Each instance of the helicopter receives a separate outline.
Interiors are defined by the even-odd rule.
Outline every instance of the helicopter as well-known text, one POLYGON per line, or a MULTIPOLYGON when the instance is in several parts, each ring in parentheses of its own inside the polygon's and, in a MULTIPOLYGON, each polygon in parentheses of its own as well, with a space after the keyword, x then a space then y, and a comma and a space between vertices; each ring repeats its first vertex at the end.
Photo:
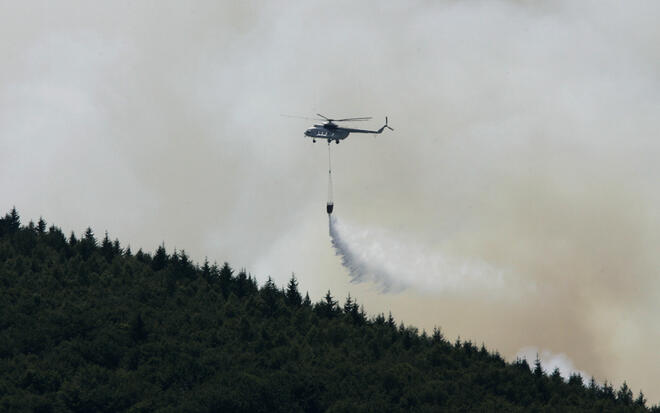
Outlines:
POLYGON ((381 134, 385 128, 394 131, 388 124, 388 118, 385 116, 385 125, 377 130, 369 130, 339 127, 335 122, 364 121, 370 120, 372 117, 361 117, 338 119, 332 119, 320 114, 316 114, 323 119, 317 119, 326 121, 322 124, 316 124, 312 127, 306 130, 304 135, 311 138, 315 143, 317 139, 327 140, 329 145, 333 139, 337 144, 348 137, 350 133, 358 133, 381 134))

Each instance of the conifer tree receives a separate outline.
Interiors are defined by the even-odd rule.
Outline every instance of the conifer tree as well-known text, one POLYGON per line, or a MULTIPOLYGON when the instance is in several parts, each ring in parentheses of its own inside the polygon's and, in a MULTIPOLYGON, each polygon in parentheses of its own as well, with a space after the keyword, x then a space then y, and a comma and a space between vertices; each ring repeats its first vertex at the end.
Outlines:
POLYGON ((204 263, 201 269, 202 271, 202 275, 207 281, 211 281, 210 278, 211 272, 211 268, 209 264, 208 257, 205 257, 204 263))
POLYGON ((347 298, 344 304, 343 311, 344 309, 344 313, 349 314, 353 311, 354 303, 351 298, 350 293, 348 293, 347 298))
POLYGON ((640 390, 638 397, 635 399, 634 404, 637 406, 641 407, 646 408, 646 403, 647 401, 642 391, 640 390))
POLYGON ((391 312, 390 310, 387 321, 387 325, 391 328, 395 328, 396 326, 396 324, 391 312))
POLYGON ((433 330, 432 339, 433 343, 438 343, 442 342, 444 338, 440 329, 436 327, 435 326, 433 330))
POLYGON ((230 290, 231 285, 233 277, 233 271, 227 262, 225 262, 219 272, 219 286, 221 290, 224 297, 226 298, 229 296, 230 290))
POLYGON ((20 227, 20 217, 15 207, 13 207, 9 214, 8 227, 10 233, 13 233, 17 231, 20 227))
POLYGON ((542 377, 543 376, 543 372, 540 359, 538 354, 537 352, 536 357, 534 364, 533 375, 538 378, 542 377))
POLYGON ((89 226, 85 232, 83 237, 80 241, 78 246, 80 253, 84 259, 88 259, 97 247, 97 243, 92 230, 89 226))
POLYGON ((44 221, 42 217, 40 217, 40 218, 37 225, 37 230, 40 234, 44 234, 47 226, 46 227, 46 222, 44 221))
POLYGON ((14 206, 10 212, 10 213, 6 214, 4 218, 0 218, 0 236, 4 236, 6 234, 12 234, 18 231, 20 227, 20 218, 14 206))
POLYGON ((236 293, 239 298, 246 296, 248 293, 251 281, 248 278, 247 274, 244 270, 240 270, 236 278, 236 293))
POLYGON ((91 247, 95 247, 98 245, 97 244, 93 231, 89 226, 85 231, 84 235, 83 240, 88 243, 91 247))
POLYGON ((336 307, 337 303, 333 298, 329 289, 324 297, 324 301, 317 304, 317 309, 320 315, 324 316, 329 318, 334 317, 337 309, 336 307))
POLYGON ((559 368, 555 368, 550 376, 551 381, 555 384, 559 384, 564 382, 564 381, 561 375, 559 368))
POLYGON ((588 388, 589 392, 592 397, 596 397, 599 391, 599 387, 595 380, 596 379, 592 376, 590 380, 588 388))
MULTIPOLYGON (((168 255, 167 255, 165 247, 163 242, 157 249, 152 261, 151 265, 153 270, 156 271, 162 270, 166 266, 169 259, 168 255)), ((173 257, 177 256, 175 250, 173 257)))
POLYGON ((385 318, 383 313, 379 313, 374 319, 373 321, 375 325, 381 326, 385 325, 385 318))
POLYGON ((113 256, 118 256, 122 254, 122 250, 120 246, 120 243, 118 239, 113 240, 112 249, 113 256))
POLYGON ((581 388, 582 388, 584 384, 582 376, 578 373, 571 373, 570 378, 569 376, 568 384, 574 386, 581 388))
POLYGON ((292 275, 287 287, 285 294, 288 304, 295 307, 299 307, 302 302, 302 298, 298 290, 298 283, 296 279, 295 274, 292 273, 292 275))
POLYGON ((610 400, 614 400, 616 395, 612 386, 608 381, 605 381, 600 391, 601 395, 605 398, 610 400))
POLYGON ((306 294, 302 302, 302 306, 305 307, 311 307, 311 300, 307 291, 306 294))
POLYGON ((269 276, 266 282, 262 288, 260 292, 262 296, 268 307, 268 312, 270 315, 274 314, 276 307, 278 293, 279 293, 277 288, 271 277, 269 276))
POLYGON ((107 259, 105 260, 111 261, 113 257, 113 249, 111 241, 109 240, 108 233, 109 232, 105 231, 105 234, 101 244, 101 254, 107 259))
POLYGON ((617 392, 617 401, 627 406, 631 405, 633 402, 633 393, 632 391, 627 384, 625 380, 617 392))

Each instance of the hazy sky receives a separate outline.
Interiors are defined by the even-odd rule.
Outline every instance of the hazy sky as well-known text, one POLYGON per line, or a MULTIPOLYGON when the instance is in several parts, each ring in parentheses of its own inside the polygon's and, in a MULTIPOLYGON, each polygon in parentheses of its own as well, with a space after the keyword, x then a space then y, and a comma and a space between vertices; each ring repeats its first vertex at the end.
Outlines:
POLYGON ((282 286, 294 272, 315 301, 329 289, 342 301, 349 292, 372 314, 391 310, 395 318, 428 330, 439 325, 447 336, 482 341, 508 358, 537 349, 547 358, 562 357, 576 369, 619 384, 626 379, 636 393, 641 388, 652 402, 659 401, 660 345, 660 181, 658 177, 660 89, 660 4, 656 1, 444 1, 302 2, 298 3, 160 1, 0 1, 0 208, 6 212, 15 204, 25 221, 42 216, 67 232, 92 227, 100 237, 105 230, 133 248, 153 251, 158 244, 185 250, 197 260, 225 261, 248 270, 262 282, 269 274, 282 286), (375 116, 365 127, 380 127, 386 114, 395 130, 378 137, 355 135, 333 149, 335 214, 344 226, 380 245, 401 269, 411 257, 404 291, 384 293, 374 280, 354 284, 331 247, 325 210, 327 145, 303 138, 308 121, 284 117, 280 114, 312 115, 318 112, 331 116, 375 116), (420 264, 437 262, 437 257, 475 267, 487 266, 504 275, 497 283, 467 283, 465 288, 425 288, 447 274, 420 264))

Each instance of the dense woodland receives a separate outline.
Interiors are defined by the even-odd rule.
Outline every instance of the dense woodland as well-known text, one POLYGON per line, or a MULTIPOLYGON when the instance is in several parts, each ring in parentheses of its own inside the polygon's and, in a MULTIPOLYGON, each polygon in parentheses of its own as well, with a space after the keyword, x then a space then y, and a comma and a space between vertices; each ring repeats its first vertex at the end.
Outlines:
POLYGON ((194 264, 184 251, 168 253, 162 245, 152 254, 123 247, 106 236, 99 240, 90 228, 79 238, 43 221, 23 225, 15 208, 0 219, 0 412, 78 412, 313 412, 560 411, 649 411, 660 412, 660 407, 647 408, 644 394, 635 395, 625 383, 618 389, 574 376, 564 381, 558 371, 546 376, 538 361, 531 366, 523 359, 508 364, 499 354, 469 341, 447 341, 438 329, 429 334, 396 322, 391 315, 368 316, 351 296, 339 303, 329 290, 323 300, 312 304, 308 296, 301 296, 295 277, 282 289, 269 280, 261 287, 246 271, 235 271, 228 265, 194 264))

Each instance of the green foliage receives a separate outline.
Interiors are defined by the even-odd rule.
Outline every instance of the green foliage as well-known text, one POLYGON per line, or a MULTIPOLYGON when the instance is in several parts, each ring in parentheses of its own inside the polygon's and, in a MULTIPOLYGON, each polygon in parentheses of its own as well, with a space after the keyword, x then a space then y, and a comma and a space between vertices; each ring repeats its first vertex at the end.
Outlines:
POLYGON ((636 398, 625 382, 616 393, 610 384, 599 386, 593 379, 585 388, 581 376, 573 375, 566 383, 557 372, 547 377, 537 360, 532 371, 524 359, 508 364, 497 354, 466 340, 449 343, 437 327, 430 336, 382 314, 370 318, 350 295, 341 307, 329 291, 319 303, 312 303, 307 294, 302 298, 294 275, 282 290, 270 278, 261 288, 244 269, 236 273, 226 262, 220 268, 205 261, 201 269, 182 251, 169 255, 161 244, 153 256, 140 250, 133 256, 128 247, 124 253, 118 241, 111 242, 106 232, 99 246, 90 228, 78 241, 73 232, 68 239, 55 225, 47 229, 42 218, 36 226, 21 227, 18 212, 14 209, 0 220, 0 411, 117 412, 242 411, 247 412, 504 411, 659 411, 659 407, 647 408, 643 393, 636 398))

